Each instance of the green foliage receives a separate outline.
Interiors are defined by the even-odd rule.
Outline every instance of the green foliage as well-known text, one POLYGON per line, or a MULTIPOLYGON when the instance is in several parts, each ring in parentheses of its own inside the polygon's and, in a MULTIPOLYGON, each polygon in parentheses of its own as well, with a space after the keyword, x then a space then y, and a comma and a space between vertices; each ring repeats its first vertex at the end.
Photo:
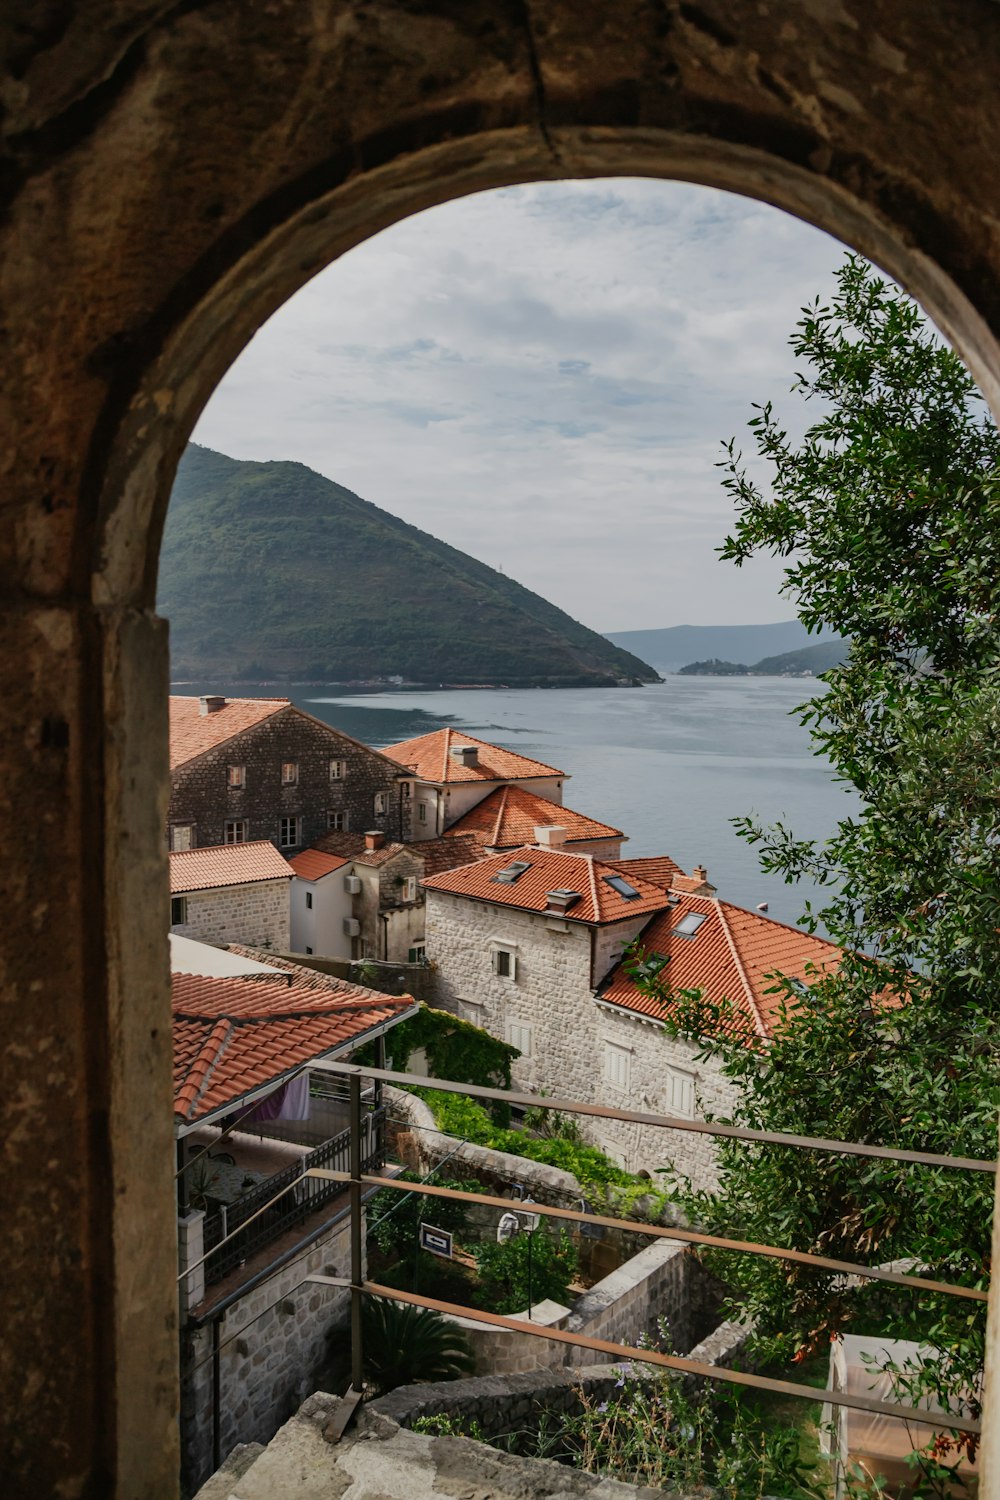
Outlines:
MULTIPOLYGON (((1000 636, 1000 439, 962 365, 923 323, 913 304, 849 256, 829 305, 807 309, 791 342, 800 367, 795 389, 820 407, 817 422, 794 444, 765 404, 750 423, 759 458, 772 476, 767 493, 750 477, 732 442, 723 469, 740 518, 722 553, 738 564, 764 550, 787 559, 784 589, 811 630, 827 625, 851 640, 847 659, 826 675, 827 691, 798 710, 817 748, 865 801, 825 845, 744 820, 739 831, 761 849, 762 865, 792 881, 806 874, 831 892, 822 923, 847 952, 838 975, 816 976, 808 989, 774 978, 783 1007, 774 1042, 762 1053, 719 1030, 724 1013, 695 994, 673 995, 665 972, 641 981, 671 1007, 667 1018, 717 1056, 740 1089, 739 1125, 981 1158, 996 1157, 1000 948, 1000 636)), ((929 1277, 984 1288, 989 1275, 992 1180, 988 1175, 722 1142, 720 1192, 690 1196, 689 1207, 711 1230, 871 1264, 913 1258, 929 1277)), ((761 1347, 785 1359, 802 1357, 863 1316, 886 1333, 915 1322, 939 1355, 910 1376, 910 1396, 929 1389, 946 1402, 980 1386, 986 1305, 939 1296, 855 1290, 829 1274, 789 1264, 726 1256, 721 1270, 759 1326, 761 1347)))
MULTIPOLYGON (((575 1176, 589 1202, 594 1206, 619 1217, 629 1217, 641 1206, 642 1216, 657 1218, 667 1203, 667 1194, 615 1164, 598 1148, 581 1142, 573 1130, 543 1138, 534 1137, 520 1130, 505 1129, 495 1125, 482 1105, 468 1097, 429 1090, 415 1090, 428 1104, 440 1129, 446 1134, 559 1168, 575 1176)), ((538 1114, 549 1114, 542 1106, 538 1114)))
MULTIPOLYGON (((367 1217, 370 1238, 384 1255, 412 1251, 417 1242, 420 1223, 432 1220, 436 1227, 449 1231, 459 1238, 468 1229, 468 1206, 460 1201, 423 1195, 418 1191, 408 1194, 389 1189, 382 1189, 375 1193, 368 1206, 367 1217)), ((446 1189, 474 1192, 486 1191, 477 1182, 433 1176, 433 1184, 446 1189)), ((403 1172, 398 1179, 419 1184, 421 1179, 411 1172, 403 1172)))
POLYGON ((486 1441, 482 1426, 476 1418, 456 1418, 446 1413, 418 1417, 413 1421, 412 1430, 418 1433, 435 1436, 460 1436, 479 1441, 486 1441))
POLYGON ((653 669, 504 575, 368 503, 301 464, 241 462, 190 444, 177 473, 161 551, 159 609, 170 618, 174 675, 204 676, 222 673, 246 680, 252 665, 258 680, 294 677, 345 682, 398 673, 413 681, 569 685, 658 680, 653 669))
POLYGON ((415 1382, 453 1379, 474 1372, 475 1362, 468 1341, 460 1328, 432 1310, 367 1296, 363 1304, 363 1332, 366 1381, 379 1394, 415 1382))
POLYGON ((532 1306, 548 1299, 565 1304, 570 1283, 578 1272, 577 1252, 563 1229, 553 1234, 543 1227, 532 1231, 523 1231, 503 1243, 485 1242, 478 1246, 475 1253, 481 1285, 476 1296, 480 1306, 501 1314, 523 1311, 529 1306, 529 1257, 530 1261, 530 1294, 532 1306))
MULTIPOLYGON (((432 1008, 421 1002, 418 1014, 395 1027, 392 1034, 392 1055, 396 1071, 405 1071, 414 1050, 423 1049, 432 1075, 444 1079, 484 1087, 509 1088, 511 1081, 511 1061, 519 1055, 517 1049, 497 1039, 484 1029, 444 1011, 432 1008)), ((357 1058, 363 1065, 375 1066, 375 1045, 370 1043, 358 1051, 357 1058)), ((499 1125, 509 1123, 509 1108, 501 1102, 493 1106, 492 1114, 499 1125)))

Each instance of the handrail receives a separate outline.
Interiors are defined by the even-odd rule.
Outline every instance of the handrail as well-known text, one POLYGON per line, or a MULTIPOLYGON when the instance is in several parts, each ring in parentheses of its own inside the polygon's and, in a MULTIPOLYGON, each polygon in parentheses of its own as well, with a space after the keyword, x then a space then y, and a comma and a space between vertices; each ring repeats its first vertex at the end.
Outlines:
POLYGON ((997 1173, 996 1161, 903 1150, 875 1145, 757 1130, 585 1103, 579 1101, 448 1081, 435 1078, 321 1059, 309 1064, 313 1070, 347 1076, 363 1072, 364 1076, 413 1088, 418 1086, 526 1108, 542 1108, 606 1119, 643 1124, 731 1139, 960 1170, 997 1173))

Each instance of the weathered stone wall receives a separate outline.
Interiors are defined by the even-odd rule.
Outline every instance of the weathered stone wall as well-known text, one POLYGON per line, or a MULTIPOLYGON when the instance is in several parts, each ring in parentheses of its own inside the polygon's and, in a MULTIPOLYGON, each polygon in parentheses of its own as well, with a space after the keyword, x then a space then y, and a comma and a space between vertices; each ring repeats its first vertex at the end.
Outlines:
MULTIPOLYGON (((681 1039, 671 1039, 660 1026, 609 1006, 598 1006, 598 1047, 608 1044, 626 1049, 630 1055, 630 1085, 627 1094, 615 1089, 605 1077, 602 1086, 602 1102, 624 1108, 669 1115, 673 1113, 668 1071, 672 1067, 693 1080, 695 1099, 694 1118, 730 1116, 739 1092, 711 1059, 696 1062, 698 1047, 681 1039)), ((631 1172, 648 1172, 655 1184, 665 1185, 658 1173, 663 1168, 672 1169, 688 1177, 697 1188, 714 1188, 718 1181, 714 1140, 710 1135, 609 1120, 580 1120, 582 1132, 631 1172)))
MULTIPOLYGON (((596 1002, 591 987, 590 929, 434 891, 427 891, 427 957, 435 966, 435 1002, 508 1041, 512 1022, 532 1027, 531 1055, 514 1060, 511 1077, 515 1088, 654 1113, 673 1114, 665 1070, 671 1066, 692 1077, 696 1095, 695 1117, 728 1114, 735 1103, 736 1091, 710 1061, 695 1064, 696 1047, 681 1040, 672 1040, 657 1026, 596 1002), (604 1057, 609 1044, 629 1052, 630 1076, 627 1090, 617 1089, 609 1080, 604 1057), (516 977, 502 979, 492 972, 492 949, 499 942, 516 954, 516 977)), ((582 1134, 629 1170, 648 1172, 656 1184, 658 1169, 672 1167, 703 1188, 718 1182, 711 1136, 610 1120, 596 1120, 581 1115, 576 1119, 582 1134)), ((607 971, 649 918, 597 929, 594 937, 595 965, 599 974, 607 971)))
POLYGON ((169 929, 180 935, 210 943, 238 943, 282 951, 290 947, 290 879, 282 877, 274 880, 188 893, 184 897, 186 904, 186 921, 169 929))
POLYGON ((514 1060, 511 1073, 514 1086, 535 1091, 542 1089, 588 1101, 594 1097, 595 1006, 590 992, 591 936, 589 928, 511 909, 428 890, 426 907, 427 959, 436 966, 436 1003, 508 1041, 511 1022, 532 1027, 531 1053, 514 1060), (496 945, 511 948, 517 961, 514 978, 500 977, 493 972, 493 951, 496 945))
MULTIPOLYGON (((343 1333, 342 1361, 349 1361, 349 1292, 334 1288, 301 1285, 307 1274, 348 1275, 349 1262, 349 1229, 346 1216, 330 1233, 231 1307, 223 1316, 221 1339, 221 1457, 225 1457, 238 1442, 266 1442, 317 1387, 333 1351, 337 1355, 338 1329, 343 1333)), ((212 1333, 209 1325, 182 1335, 181 1427, 185 1492, 195 1489, 213 1472, 212 1333)))
POLYGON ((345 812, 350 830, 380 829, 393 839, 407 836, 409 813, 396 779, 401 770, 383 756, 290 706, 214 749, 172 771, 168 824, 192 824, 196 846, 224 844, 226 820, 246 820, 248 840, 268 839, 278 845, 280 818, 297 817, 301 819, 299 844, 281 850, 288 855, 310 845, 329 830, 328 813, 345 812), (228 766, 246 766, 245 785, 239 789, 228 787, 228 766), (291 761, 298 764, 298 780, 290 786, 282 784, 282 763, 291 761), (330 778, 330 761, 346 761, 345 777, 330 778), (380 793, 385 797, 385 813, 375 813, 375 796, 380 793))

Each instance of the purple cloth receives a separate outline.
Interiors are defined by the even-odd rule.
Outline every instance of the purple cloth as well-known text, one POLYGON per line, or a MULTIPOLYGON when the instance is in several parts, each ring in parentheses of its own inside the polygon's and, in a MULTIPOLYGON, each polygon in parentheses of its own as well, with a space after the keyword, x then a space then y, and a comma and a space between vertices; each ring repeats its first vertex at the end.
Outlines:
POLYGON ((259 1102, 251 1111, 241 1117, 241 1124, 279 1120, 307 1121, 310 1117, 309 1090, 309 1074, 304 1071, 259 1102))

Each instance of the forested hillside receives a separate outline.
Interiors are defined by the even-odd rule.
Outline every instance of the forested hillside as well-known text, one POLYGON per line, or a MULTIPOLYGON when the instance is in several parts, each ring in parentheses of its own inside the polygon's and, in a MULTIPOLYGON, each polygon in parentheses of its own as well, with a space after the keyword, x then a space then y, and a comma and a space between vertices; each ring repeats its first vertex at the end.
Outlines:
POLYGON ((179 468, 167 520, 161 558, 158 608, 171 620, 172 676, 353 682, 397 675, 420 684, 594 685, 658 679, 654 669, 505 576, 384 511, 297 462, 242 462, 191 444, 179 468))

